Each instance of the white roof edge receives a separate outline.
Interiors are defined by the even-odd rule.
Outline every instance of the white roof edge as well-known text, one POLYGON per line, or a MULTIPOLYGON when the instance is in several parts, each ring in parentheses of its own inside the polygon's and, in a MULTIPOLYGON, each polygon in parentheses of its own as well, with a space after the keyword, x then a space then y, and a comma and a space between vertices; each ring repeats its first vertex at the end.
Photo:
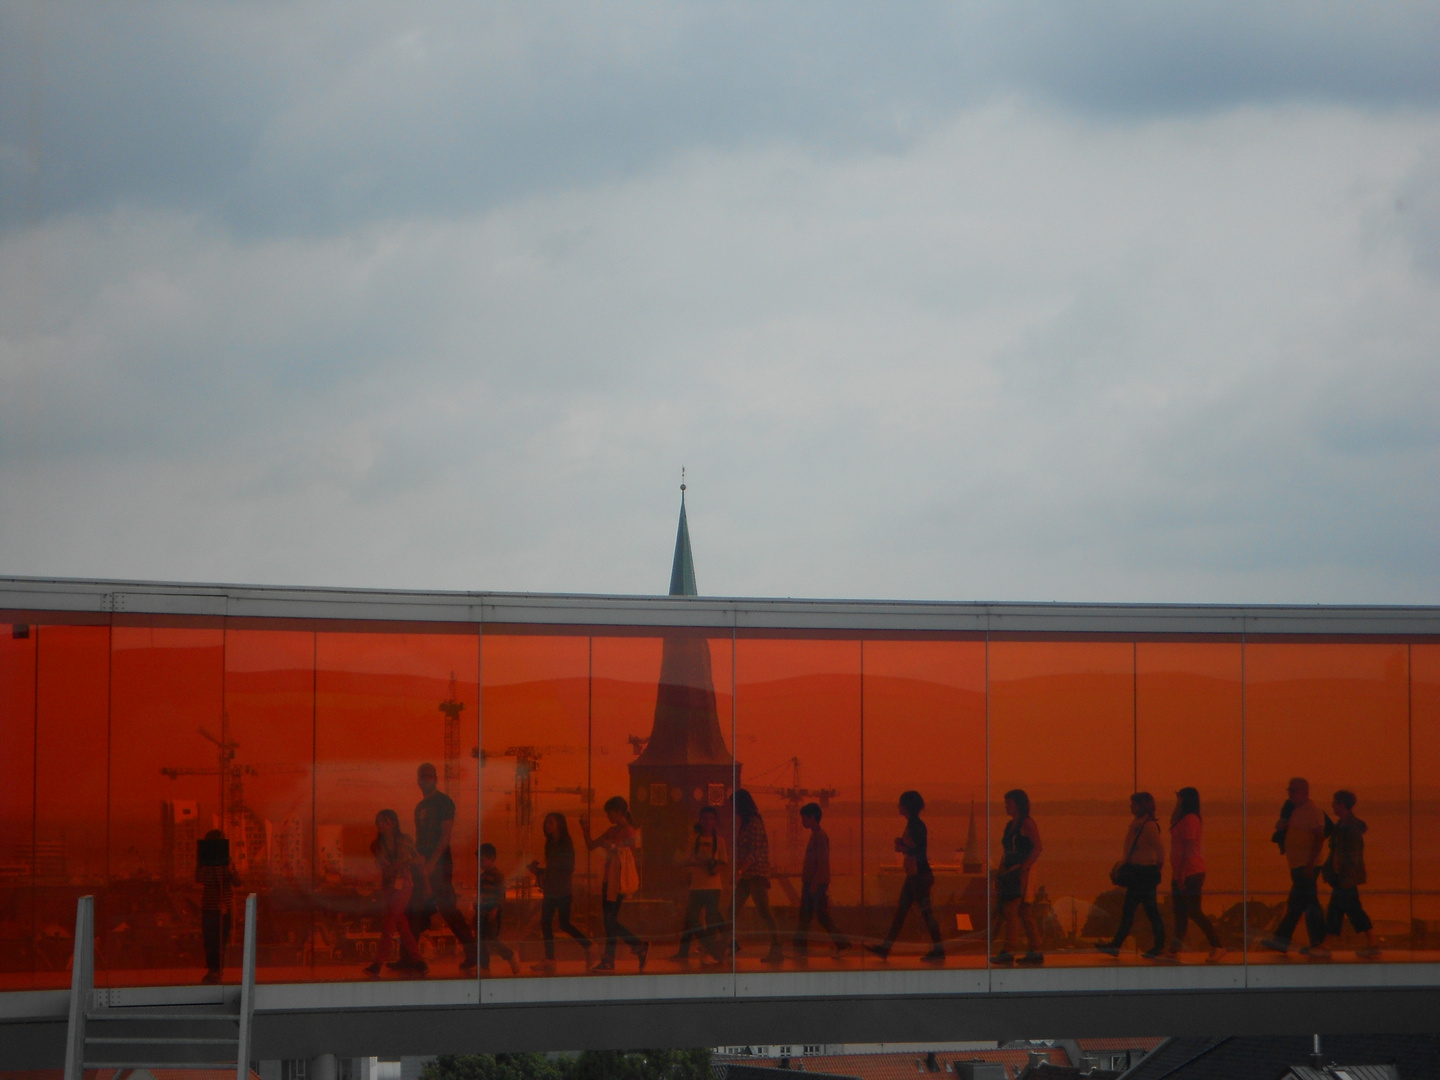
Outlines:
POLYGON ((177 615, 242 618, 278 618, 596 626, 674 626, 776 630, 1164 634, 1320 634, 1421 636, 1440 635, 1440 605, 1334 605, 1024 602, 660 596, 378 589, 22 577, 0 577, 0 610, 177 615))

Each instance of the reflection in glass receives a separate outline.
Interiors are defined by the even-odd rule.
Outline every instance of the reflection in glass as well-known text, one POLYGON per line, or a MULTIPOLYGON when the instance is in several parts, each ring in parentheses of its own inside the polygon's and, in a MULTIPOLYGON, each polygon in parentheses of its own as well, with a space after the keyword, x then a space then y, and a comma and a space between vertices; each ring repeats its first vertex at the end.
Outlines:
POLYGON ((983 966, 994 963, 1068 965, 1299 959, 1351 963, 1435 958, 1440 930, 1440 645, 1383 641, 954 640, 922 635, 626 629, 593 634, 289 624, 115 615, 115 625, 0 624, 0 987, 65 987, 76 897, 95 893, 102 986, 236 979, 235 913, 246 892, 260 894, 262 981, 467 977, 488 955, 493 979, 524 975, 580 975, 609 951, 616 973, 655 973, 983 966), (1153 894, 1167 951, 1153 958, 1150 895, 1127 883, 1125 865, 1162 868, 1153 894), (1130 812, 1139 793, 1155 798, 1154 815, 1130 812), (1139 925, 1117 942, 1128 908, 1139 925))
MULTIPOLYGON (((600 865, 583 845, 578 822, 592 807, 590 716, 592 709, 589 638, 581 636, 495 633, 482 636, 482 733, 480 742, 482 839, 496 848, 495 867, 503 883, 498 925, 488 929, 515 950, 530 974, 583 975, 593 959, 585 945, 599 935, 601 923, 593 875, 600 865), (566 911, 571 924, 581 935, 554 932, 566 911), (562 831, 569 844, 556 840, 562 831), (557 819, 561 828, 551 835, 557 819)), ((507 974, 508 963, 501 963, 490 974, 507 974)))
MULTIPOLYGON (((409 893, 403 908, 406 926, 433 978, 469 978, 476 960, 473 925, 478 883, 478 841, 473 724, 461 718, 476 716, 479 650, 474 634, 434 633, 321 633, 317 634, 315 689, 315 843, 316 883, 313 891, 315 978, 352 979, 368 973, 382 945, 396 900, 391 861, 377 858, 378 816, 385 810, 395 815, 402 840, 416 851, 409 863, 409 893)), ((384 965, 380 977, 413 977, 419 969, 411 957, 384 965)))
MULTIPOLYGON (((1007 897, 997 922, 1009 928, 996 958, 1003 964, 1018 949, 1017 914, 1032 953, 1033 939, 1024 923, 1025 906, 1046 949, 1044 963, 1065 965, 1115 962, 1092 944, 1112 939, 1120 925, 1126 890, 1110 880, 1110 869, 1127 856, 1130 796, 1136 791, 1134 644, 1106 641, 992 641, 989 654, 990 780, 991 792, 1023 791, 1031 802, 1026 831, 1043 837, 1042 852, 1030 867, 1023 886, 1013 873, 1000 873, 995 884, 1007 897), (1014 897, 1017 886, 1027 892, 1014 897)), ((997 871, 1011 871, 1005 860, 1031 857, 1017 850, 1005 853, 1005 828, 1022 829, 1002 803, 993 803, 990 817, 997 871)))
POLYGON ((90 625, 48 625, 30 627, 36 640, 35 807, 36 987, 67 988, 76 902, 81 895, 103 893, 107 878, 107 811, 109 736, 110 627, 90 625))
POLYGON ((1169 850, 1160 895, 1162 913, 1167 906, 1172 935, 1168 947, 1172 959, 1242 963, 1245 941, 1243 892, 1242 685, 1242 648, 1239 642, 1165 642, 1143 641, 1136 645, 1136 745, 1137 787, 1154 794, 1169 850), (1203 944, 1203 954, 1191 951, 1203 944))
MULTIPOLYGON (((866 868, 863 858, 862 771, 861 644, 858 640, 742 637, 736 642, 736 783, 750 795, 756 814, 736 822, 735 885, 731 913, 740 950, 735 961, 738 970, 774 970, 788 963, 783 944, 796 938, 805 879, 805 857, 812 834, 801 823, 801 808, 812 801, 821 808, 830 857, 825 903, 832 921, 847 940, 880 941, 881 934, 867 932, 866 868)), ((851 951, 836 957, 827 949, 826 970, 859 966, 863 961, 851 951)), ((913 946, 907 939, 896 951, 896 963, 907 962, 913 946)), ((816 966, 807 954, 794 957, 793 964, 816 966)), ((889 910, 874 920, 891 919, 889 910)), ((742 809, 738 791, 734 808, 742 809)))
POLYGON ((1440 957, 1440 644, 1416 644, 1408 648, 1412 681, 1411 694, 1412 756, 1410 771, 1412 789, 1410 829, 1412 840, 1410 935, 1415 958, 1433 961, 1440 957))
POLYGON ((205 969, 203 940, 196 902, 198 841, 211 829, 233 830, 243 807, 243 766, 238 762, 223 710, 223 631, 217 626, 168 626, 155 619, 136 619, 111 628, 110 778, 109 789, 109 886, 97 901, 97 977, 112 985, 181 984, 199 980, 205 969))
POLYGON ((1325 912, 1334 888, 1327 881, 1325 867, 1331 863, 1335 791, 1346 790, 1357 794, 1356 813, 1365 823, 1366 909, 1382 938, 1398 943, 1408 936, 1410 871, 1409 814, 1409 694, 1406 646, 1387 644, 1252 642, 1246 647, 1245 716, 1249 834, 1249 925, 1255 937, 1249 962, 1281 961, 1285 956, 1353 961, 1368 944, 1349 925, 1330 935, 1325 912))
MULTIPOLYGON (((906 876, 904 854, 895 850, 894 841, 905 820, 897 814, 898 799, 905 790, 915 790, 924 798, 929 866, 934 877, 930 900, 943 937, 947 966, 984 966, 989 911, 985 819, 986 789, 985 641, 901 639, 863 641, 864 824, 868 879, 874 882, 873 899, 881 919, 895 911, 906 876)), ((918 962, 928 949, 929 937, 920 923, 901 929, 914 945, 889 955, 888 966, 918 962)))
POLYGON ((39 950, 35 911, 36 872, 40 854, 36 844, 34 809, 36 706, 35 694, 36 650, 39 628, 26 624, 0 624, 0 989, 23 989, 32 986, 34 971, 44 962, 39 950))

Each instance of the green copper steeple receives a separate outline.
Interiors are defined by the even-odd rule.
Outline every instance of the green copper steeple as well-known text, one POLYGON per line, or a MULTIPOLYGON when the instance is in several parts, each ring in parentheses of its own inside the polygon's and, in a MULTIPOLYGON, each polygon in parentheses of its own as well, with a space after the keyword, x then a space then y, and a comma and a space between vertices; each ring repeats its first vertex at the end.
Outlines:
POLYGON ((669 596, 698 596, 685 507, 685 495, 686 485, 682 482, 681 488, 682 498, 669 592, 669 596))

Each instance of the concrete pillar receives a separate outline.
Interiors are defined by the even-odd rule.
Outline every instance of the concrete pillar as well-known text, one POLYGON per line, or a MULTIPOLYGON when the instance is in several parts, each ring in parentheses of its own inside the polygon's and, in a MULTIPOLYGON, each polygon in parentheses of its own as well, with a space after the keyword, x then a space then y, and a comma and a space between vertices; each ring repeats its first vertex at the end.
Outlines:
POLYGON ((339 1071, 337 1057, 332 1054, 322 1054, 311 1060, 310 1075, 311 1080, 339 1080, 339 1071))

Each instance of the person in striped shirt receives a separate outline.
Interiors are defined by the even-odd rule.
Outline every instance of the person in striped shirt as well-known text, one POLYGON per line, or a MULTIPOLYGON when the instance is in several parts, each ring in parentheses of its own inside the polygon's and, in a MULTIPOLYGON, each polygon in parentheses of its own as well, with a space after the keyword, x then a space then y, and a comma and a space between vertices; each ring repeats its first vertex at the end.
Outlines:
POLYGON ((737 789, 732 800, 739 827, 736 839, 736 879, 734 901, 737 923, 740 910, 748 898, 752 901, 770 935, 770 949, 761 959, 765 964, 783 963, 784 956, 775 919, 770 909, 768 899, 770 864, 768 839, 763 820, 752 796, 746 789, 737 789))

